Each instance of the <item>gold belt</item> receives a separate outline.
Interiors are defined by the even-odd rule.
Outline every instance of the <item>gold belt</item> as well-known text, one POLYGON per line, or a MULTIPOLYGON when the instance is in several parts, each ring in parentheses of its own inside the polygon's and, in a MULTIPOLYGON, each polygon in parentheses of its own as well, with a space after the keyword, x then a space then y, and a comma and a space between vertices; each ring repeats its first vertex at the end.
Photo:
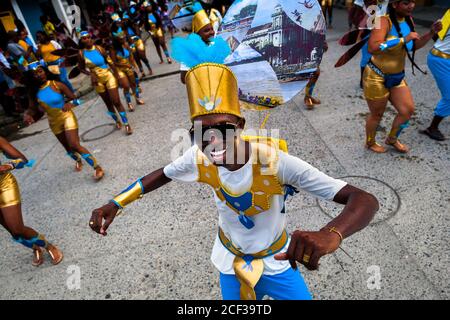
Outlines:
POLYGON ((228 239, 221 228, 219 228, 219 238, 221 242, 231 253, 235 255, 235 258, 233 262, 233 268, 238 279, 241 285, 240 288, 240 298, 243 300, 256 300, 256 294, 254 289, 262 275, 264 270, 264 264, 262 259, 268 256, 275 254, 284 248, 288 240, 288 235, 285 229, 277 240, 276 240, 266 249, 253 254, 245 254, 235 247, 231 240, 228 239))
POLYGON ((432 48, 431 53, 436 56, 442 58, 446 59, 450 59, 450 54, 445 53, 435 48, 432 48))

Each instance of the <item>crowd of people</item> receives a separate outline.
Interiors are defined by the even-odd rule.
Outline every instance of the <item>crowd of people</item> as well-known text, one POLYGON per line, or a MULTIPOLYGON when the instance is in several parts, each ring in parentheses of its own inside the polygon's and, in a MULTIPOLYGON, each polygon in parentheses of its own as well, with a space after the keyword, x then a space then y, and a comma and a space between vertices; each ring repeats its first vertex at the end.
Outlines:
MULTIPOLYGON (((288 154, 280 141, 245 138, 239 134, 246 122, 240 110, 239 97, 246 96, 238 87, 237 76, 223 63, 230 50, 225 41, 215 35, 211 14, 198 3, 193 6, 192 32, 186 39, 172 42, 173 58, 181 64, 181 82, 186 85, 193 132, 196 122, 200 121, 201 135, 210 137, 205 141, 192 140, 193 145, 182 157, 138 180, 116 196, 107 204, 93 211, 88 225, 96 232, 106 236, 106 230, 125 206, 171 181, 202 182, 212 187, 219 216, 219 230, 211 259, 219 271, 222 294, 225 299, 260 299, 266 294, 278 299, 310 299, 311 295, 296 266, 297 261, 312 270, 317 269, 320 257, 335 251, 344 239, 367 226, 378 209, 378 201, 374 196, 341 180, 332 178, 296 157, 288 154), (316 196, 345 205, 341 213, 318 231, 294 231, 290 237, 286 231, 285 199, 300 187, 316 196), (228 130, 234 131, 232 150, 224 137, 228 130), (205 45, 210 52, 217 50, 211 57, 205 54, 205 45)), ((166 31, 172 37, 176 30, 167 13, 165 1, 130 1, 127 9, 108 4, 87 30, 71 30, 47 17, 40 18, 44 29, 36 34, 37 47, 30 40, 23 25, 17 22, 17 31, 10 32, 7 46, 0 53, 2 84, 7 90, 2 92, 2 106, 5 99, 13 99, 16 106, 10 112, 24 111, 24 121, 29 125, 46 114, 53 133, 75 163, 75 171, 82 171, 83 161, 93 168, 95 180, 103 179, 105 173, 92 153, 80 144, 77 119, 72 109, 81 103, 70 81, 70 74, 82 73, 90 77, 92 85, 104 103, 117 129, 124 128, 127 135, 134 133, 118 91, 121 87, 129 112, 135 111, 132 96, 137 105, 142 105, 140 81, 145 75, 143 64, 150 75, 153 71, 148 61, 143 30, 147 32, 154 44, 161 63, 173 63, 166 42, 166 31)), ((367 42, 362 77, 362 85, 370 113, 366 122, 366 148, 377 153, 387 152, 374 138, 389 100, 398 111, 385 143, 403 154, 410 149, 397 138, 406 127, 415 109, 412 94, 404 78, 405 61, 408 57, 414 69, 421 71, 415 61, 415 52, 432 40, 436 42, 428 57, 428 62, 442 95, 431 124, 423 133, 437 140, 445 139, 437 126, 450 112, 450 29, 442 35, 443 24, 437 20, 426 34, 418 35, 412 20, 415 0, 391 0, 386 2, 385 11, 380 18, 380 27, 359 35, 359 40, 367 42)), ((53 264, 61 263, 64 254, 41 234, 24 224, 21 211, 19 187, 11 171, 33 165, 27 158, 4 139, 0 137, 0 148, 10 161, 0 166, 0 222, 16 241, 33 251, 33 266, 43 264, 43 250, 49 252, 53 264)), ((306 87, 305 104, 310 109, 321 102, 312 93, 320 74, 319 69, 306 87)), ((321 2, 328 15, 327 25, 332 26, 332 0, 321 2)), ((280 105, 264 97, 246 97, 264 103, 280 105)), ((377 0, 365 0, 363 5, 377 4, 377 0)))

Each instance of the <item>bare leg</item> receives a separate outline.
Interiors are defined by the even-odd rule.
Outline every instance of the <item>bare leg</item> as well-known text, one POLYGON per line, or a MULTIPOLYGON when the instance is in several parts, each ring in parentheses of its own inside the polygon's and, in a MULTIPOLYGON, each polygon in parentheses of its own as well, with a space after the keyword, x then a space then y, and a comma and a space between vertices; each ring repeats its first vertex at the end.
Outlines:
POLYGON ((134 58, 136 62, 136 63, 138 66, 140 72, 144 75, 144 72, 141 61, 140 56, 137 50, 136 51, 135 53, 134 51, 134 58))
POLYGON ((108 93, 111 100, 114 106, 117 110, 119 113, 122 122, 125 127, 126 131, 128 135, 132 134, 132 130, 130 125, 128 122, 128 120, 126 112, 120 100, 120 98, 118 88, 113 88, 115 89, 108 89, 108 93))
POLYGON ((391 93, 390 100, 394 107, 398 113, 394 119, 391 130, 387 139, 386 143, 393 146, 398 151, 404 153, 408 152, 409 148, 405 145, 401 144, 398 140, 398 138, 402 131, 404 129, 409 126, 409 121, 414 112, 414 101, 409 87, 405 86, 403 87, 397 87, 391 89, 391 93))
POLYGON ((123 93, 128 106, 130 112, 132 112, 134 111, 134 107, 132 104, 131 100, 130 85, 128 77, 125 74, 125 76, 118 79, 119 84, 122 89, 123 89, 123 93))
POLYGON ((137 50, 137 55, 138 55, 140 60, 142 60, 148 69, 149 73, 149 75, 152 75, 153 73, 152 69, 146 56, 146 51, 145 49, 143 50, 137 50))
POLYGON ((82 161, 81 156, 77 151, 72 149, 70 146, 69 142, 67 141, 66 136, 64 132, 61 133, 55 136, 65 149, 67 153, 67 155, 71 157, 75 162, 75 170, 79 172, 80 171, 82 170, 82 161))
POLYGON ((382 118, 386 108, 388 98, 384 99, 376 100, 367 100, 367 102, 370 112, 366 120, 366 146, 371 150, 378 153, 382 153, 387 150, 376 142, 376 130, 382 118))
POLYGON ((83 159, 92 167, 94 168, 95 172, 94 177, 99 181, 104 175, 102 168, 98 164, 96 158, 84 147, 80 143, 79 135, 78 133, 78 129, 74 129, 70 130, 64 132, 68 143, 71 149, 75 151, 80 154, 83 159))
POLYGON ((162 48, 164 52, 168 62, 170 65, 172 62, 172 61, 170 57, 169 52, 167 48, 166 42, 164 38, 165 37, 160 37, 160 40, 159 41, 162 48))
POLYGON ((29 248, 32 249, 34 254, 33 265, 37 266, 43 263, 43 257, 41 247, 46 249, 52 258, 52 264, 58 264, 63 259, 63 255, 61 251, 53 245, 48 242, 43 235, 41 235, 33 229, 24 225, 20 202, 19 204, 6 207, 0 209, 0 222, 16 241, 29 248))
POLYGON ((320 69, 317 69, 313 76, 309 81, 306 87, 305 88, 305 95, 304 102, 307 108, 309 109, 313 109, 315 104, 320 104, 321 102, 320 100, 313 97, 313 92, 316 84, 320 75, 320 69))
POLYGON ((144 102, 141 98, 140 100, 140 95, 139 90, 138 90, 134 73, 133 74, 132 76, 128 75, 127 74, 129 85, 131 89, 132 94, 135 98, 137 104, 140 105, 144 104, 144 102))
POLYGON ((119 129, 123 126, 122 125, 116 114, 114 106, 109 96, 108 92, 102 92, 104 93, 99 93, 99 94, 104 102, 108 110, 108 114, 112 117, 116 124, 116 128, 119 129))
POLYGON ((153 37, 152 35, 152 39, 154 43, 157 53, 160 59, 160 64, 164 63, 162 56, 161 51, 159 40, 157 37, 153 37))

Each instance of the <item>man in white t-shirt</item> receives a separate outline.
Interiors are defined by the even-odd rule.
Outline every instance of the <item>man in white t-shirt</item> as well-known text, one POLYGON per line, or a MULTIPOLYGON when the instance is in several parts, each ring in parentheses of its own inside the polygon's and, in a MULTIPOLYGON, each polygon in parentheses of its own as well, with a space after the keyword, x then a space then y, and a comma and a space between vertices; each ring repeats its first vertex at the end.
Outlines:
POLYGON ((297 268, 296 261, 313 270, 318 268, 320 258, 337 250, 343 239, 367 226, 378 209, 378 203, 375 197, 342 181, 328 176, 302 160, 286 153, 283 141, 265 138, 243 137, 240 133, 246 123, 240 112, 237 80, 229 68, 221 64, 204 62, 190 69, 186 77, 194 143, 182 156, 171 163, 136 181, 107 204, 93 211, 89 225, 96 232, 104 235, 119 211, 133 201, 173 180, 186 183, 199 182, 210 185, 217 206, 219 230, 210 259, 220 273, 220 285, 224 299, 261 299, 265 294, 275 299, 312 299, 310 294, 297 268), (330 200, 346 205, 341 214, 318 231, 294 231, 290 238, 286 230, 286 214, 284 208, 285 198, 295 188, 302 189, 322 199, 330 200))

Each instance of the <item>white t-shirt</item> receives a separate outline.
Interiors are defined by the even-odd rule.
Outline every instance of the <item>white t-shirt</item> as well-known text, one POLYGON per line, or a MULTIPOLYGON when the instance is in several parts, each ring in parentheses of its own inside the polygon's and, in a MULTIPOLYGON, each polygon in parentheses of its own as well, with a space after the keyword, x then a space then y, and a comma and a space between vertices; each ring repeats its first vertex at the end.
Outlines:
MULTIPOLYGON (((282 233, 286 226, 286 214, 281 213, 284 202, 284 195, 272 195, 271 206, 269 210, 251 217, 254 223, 254 227, 248 230, 239 220, 239 215, 227 206, 225 201, 221 201, 212 189, 214 195, 219 217, 218 224, 225 234, 241 252, 249 254, 258 252, 268 248, 282 233)), ((282 185, 288 184, 308 192, 323 199, 332 200, 337 193, 345 186, 346 182, 332 178, 321 172, 304 161, 280 151, 279 156, 277 176, 282 185)), ((198 180, 198 168, 196 162, 196 153, 198 148, 195 144, 182 156, 164 168, 164 175, 173 180, 183 182, 194 182, 198 180)), ((252 184, 252 155, 249 161, 237 171, 230 171, 222 167, 218 167, 218 171, 220 180, 227 190, 235 194, 241 194, 249 190, 252 184)), ((224 247, 217 235, 211 257, 212 262, 221 273, 228 274, 234 274, 233 265, 234 255, 224 247)), ((263 259, 264 263, 264 274, 269 275, 281 273, 288 269, 290 265, 288 261, 278 261, 270 256, 263 259)), ((289 248, 287 244, 280 252, 284 252, 289 248)))
POLYGON ((438 39, 435 44, 434 47, 438 50, 447 54, 450 54, 450 27, 443 40, 438 39))

